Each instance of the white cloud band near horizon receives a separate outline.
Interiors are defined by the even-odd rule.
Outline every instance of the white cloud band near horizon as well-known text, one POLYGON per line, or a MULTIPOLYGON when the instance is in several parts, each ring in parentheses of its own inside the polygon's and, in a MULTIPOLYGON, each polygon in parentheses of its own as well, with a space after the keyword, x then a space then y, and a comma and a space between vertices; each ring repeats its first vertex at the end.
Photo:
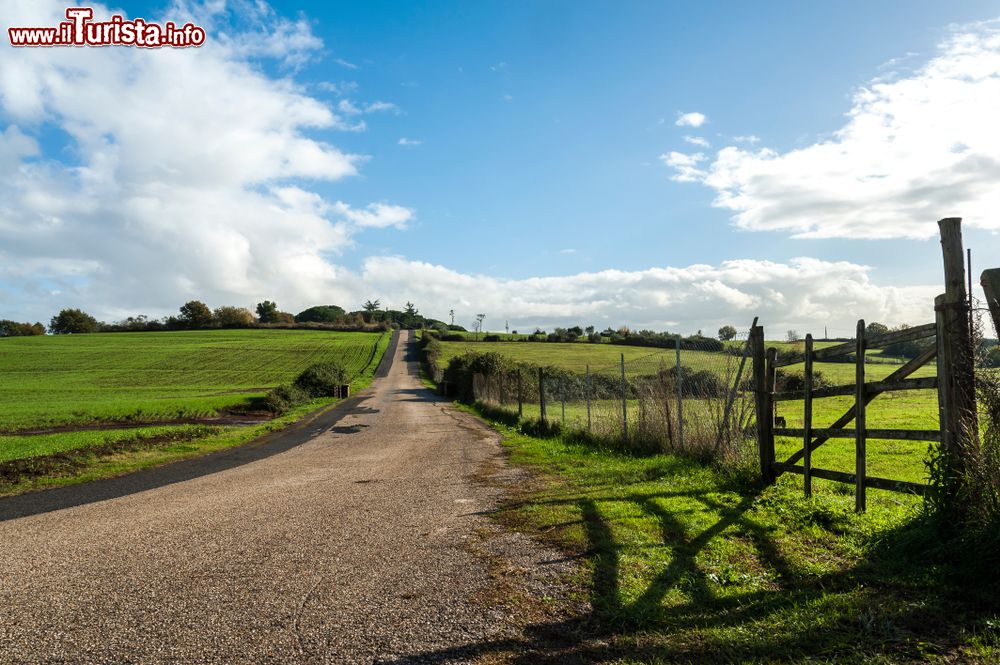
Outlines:
POLYGON ((883 75, 855 93, 845 124, 828 137, 806 146, 782 152, 767 147, 755 151, 732 145, 721 148, 712 159, 702 153, 688 154, 673 152, 660 156, 678 182, 699 182, 716 193, 715 206, 732 211, 734 226, 745 230, 786 232, 802 238, 930 238, 936 234, 936 219, 961 216, 969 226, 1000 231, 1000 134, 995 127, 1000 113, 1000 24, 997 20, 956 28, 925 65, 906 75, 883 75))

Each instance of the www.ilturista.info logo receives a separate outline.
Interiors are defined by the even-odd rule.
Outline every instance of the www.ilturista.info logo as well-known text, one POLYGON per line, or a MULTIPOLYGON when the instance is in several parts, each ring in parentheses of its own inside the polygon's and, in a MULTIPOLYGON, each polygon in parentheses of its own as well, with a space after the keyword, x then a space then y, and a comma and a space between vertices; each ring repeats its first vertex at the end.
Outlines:
POLYGON ((8 27, 8 34, 11 45, 17 47, 94 46, 132 46, 146 48, 181 48, 202 46, 206 39, 205 29, 189 22, 181 27, 169 21, 164 24, 148 23, 140 18, 128 20, 119 15, 112 15, 108 21, 93 22, 93 8, 67 8, 65 13, 68 20, 55 27, 8 27))

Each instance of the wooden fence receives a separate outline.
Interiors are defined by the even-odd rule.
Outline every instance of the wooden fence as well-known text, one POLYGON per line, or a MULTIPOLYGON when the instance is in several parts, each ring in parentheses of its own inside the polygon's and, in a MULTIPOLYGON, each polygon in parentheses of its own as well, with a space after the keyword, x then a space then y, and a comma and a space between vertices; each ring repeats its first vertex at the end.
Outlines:
POLYGON ((812 479, 816 477, 854 485, 856 510, 865 511, 867 487, 892 491, 923 494, 927 486, 923 484, 871 476, 867 472, 867 439, 899 439, 935 442, 950 448, 957 448, 964 433, 977 432, 974 387, 972 339, 959 218, 940 220, 945 269, 945 293, 935 299, 935 322, 877 336, 865 336, 865 320, 858 321, 855 341, 815 350, 811 334, 806 337, 804 352, 778 358, 776 348, 765 349, 763 326, 754 326, 750 338, 761 471, 765 482, 772 482, 782 473, 791 472, 803 475, 805 496, 812 494, 812 479), (909 430, 868 428, 866 422, 866 407, 873 399, 887 392, 936 389, 938 394, 940 430, 909 430), (866 381, 866 350, 882 348, 896 343, 931 338, 935 338, 934 344, 881 381, 866 381), (831 439, 853 439, 855 443, 855 469, 852 473, 812 467, 812 452, 831 439), (814 362, 854 353, 855 357, 855 382, 849 385, 814 387, 814 362), (854 395, 854 404, 829 427, 816 428, 813 424, 813 399, 854 395), (804 404, 803 428, 775 427, 775 402, 801 399, 804 404), (804 362, 804 388, 796 391, 775 392, 776 368, 804 362), (775 461, 775 436, 798 437, 803 447, 784 461, 775 461), (937 376, 909 379, 916 370, 937 359, 937 376))

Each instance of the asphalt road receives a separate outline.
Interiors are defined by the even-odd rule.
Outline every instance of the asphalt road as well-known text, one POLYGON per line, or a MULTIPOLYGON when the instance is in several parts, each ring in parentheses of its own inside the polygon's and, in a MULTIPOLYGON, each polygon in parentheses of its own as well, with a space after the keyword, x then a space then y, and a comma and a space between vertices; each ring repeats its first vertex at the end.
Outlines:
MULTIPOLYGON (((299 427, 250 446, 116 479, 0 500, 0 662, 386 662, 464 661, 484 652, 480 645, 517 636, 509 607, 495 592, 497 569, 505 576, 532 578, 552 556, 523 538, 501 536, 482 513, 494 505, 500 490, 475 478, 488 466, 502 467, 496 434, 420 387, 412 342, 404 332, 388 374, 355 398, 299 427)), ((551 583, 548 572, 526 586, 551 583)))

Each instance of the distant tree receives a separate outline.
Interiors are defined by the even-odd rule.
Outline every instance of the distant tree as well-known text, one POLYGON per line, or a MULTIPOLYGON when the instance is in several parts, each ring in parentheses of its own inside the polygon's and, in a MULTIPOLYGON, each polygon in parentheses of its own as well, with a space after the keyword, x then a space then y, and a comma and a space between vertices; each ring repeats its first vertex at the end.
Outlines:
POLYGON ((404 314, 411 316, 416 316, 418 312, 415 306, 412 302, 407 301, 404 308, 404 314))
POLYGON ((728 341, 733 339, 737 336, 737 331, 735 327, 731 325, 725 325, 720 327, 718 331, 718 338, 722 341, 728 341))
POLYGON ((364 317, 366 322, 371 322, 378 319, 377 314, 381 304, 379 299, 368 300, 363 304, 363 309, 365 313, 364 317))
POLYGON ((476 338, 478 341, 479 334, 482 330, 483 326, 483 322, 486 316, 485 312, 476 315, 476 320, 474 324, 474 328, 476 333, 476 338))
POLYGON ((454 326, 454 320, 455 312, 454 308, 449 310, 450 320, 450 325, 454 326))
POLYGON ((49 329, 53 334, 78 334, 95 332, 98 328, 98 323, 95 318, 79 309, 63 309, 59 314, 51 319, 49 329))
POLYGON ((258 318, 261 323, 273 323, 277 322, 277 315, 279 312, 278 308, 275 302, 266 300, 256 305, 256 310, 258 318))
POLYGON ((214 323, 219 327, 226 328, 235 328, 248 327, 252 326, 255 322, 253 314, 249 309, 232 306, 223 306, 216 309, 213 314, 214 323))
POLYGON ((588 325, 584 330, 588 337, 593 335, 595 332, 595 326, 593 325, 588 325))
POLYGON ((786 340, 793 343, 802 340, 800 335, 795 329, 789 329, 786 334, 786 340))
POLYGON ((275 315, 274 323, 283 324, 292 324, 296 323, 294 315, 288 312, 277 311, 275 315))
POLYGON ((34 324, 17 322, 9 320, 0 320, 0 337, 27 336, 44 335, 46 331, 45 326, 39 322, 34 324))
POLYGON ((890 328, 886 325, 878 322, 871 322, 866 325, 865 332, 865 337, 875 337, 884 335, 890 332, 890 328))
POLYGON ((343 321, 347 315, 346 311, 342 307, 335 305, 322 305, 309 308, 294 316, 295 321, 300 322, 331 323, 335 323, 343 321))
POLYGON ((180 320, 187 328, 198 328, 207 327, 211 325, 213 321, 211 311, 207 305, 200 301, 194 300, 186 303, 180 307, 180 320))

